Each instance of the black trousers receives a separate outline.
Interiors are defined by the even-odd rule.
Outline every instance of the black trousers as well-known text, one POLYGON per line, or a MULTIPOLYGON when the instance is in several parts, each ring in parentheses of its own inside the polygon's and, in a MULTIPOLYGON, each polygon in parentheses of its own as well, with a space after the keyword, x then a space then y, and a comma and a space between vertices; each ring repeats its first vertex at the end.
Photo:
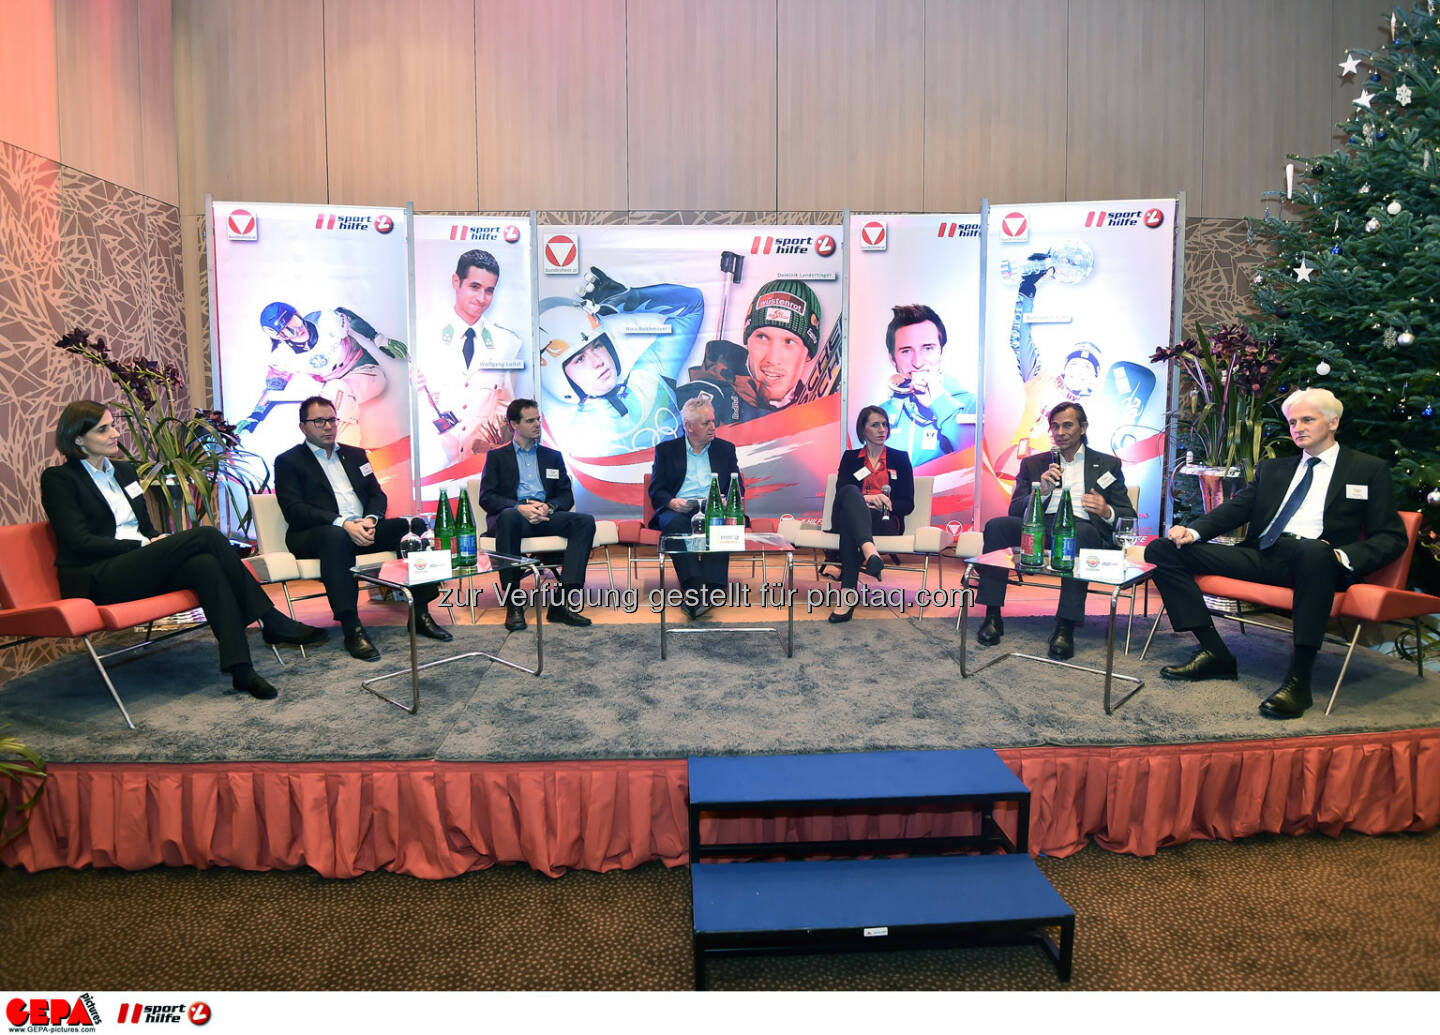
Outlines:
MULTIPOLYGON (((496 540, 496 551, 504 555, 519 556, 521 539, 529 537, 556 536, 565 537, 567 541, 561 572, 561 584, 568 587, 582 587, 585 582, 587 565, 595 534, 595 521, 592 515, 570 511, 553 512, 548 519, 532 524, 515 508, 508 508, 499 514, 491 530, 496 540)), ((501 586, 512 589, 518 584, 522 576, 521 570, 511 569, 500 573, 501 586)))
POLYGON ((830 517, 831 530, 838 534, 840 542, 838 554, 841 567, 840 587, 852 589, 857 586, 862 559, 861 548, 864 543, 873 542, 874 535, 897 535, 901 526, 899 520, 892 515, 871 509, 866 503, 858 485, 848 484, 838 487, 832 506, 830 517))
MULTIPOLYGON (((319 559, 321 563, 321 578, 332 613, 338 622, 358 614, 358 585, 351 571, 359 554, 396 549, 409 528, 408 519, 398 517, 381 519, 377 524, 374 545, 358 547, 342 526, 326 525, 289 533, 287 543, 296 557, 319 559)), ((417 606, 423 609, 439 594, 438 585, 431 584, 412 587, 412 594, 417 606)))
POLYGON ((1295 646, 1320 648, 1336 592, 1345 590, 1357 577, 1338 562, 1331 547, 1318 539, 1283 537, 1267 550, 1198 542, 1179 547, 1167 538, 1152 539, 1145 549, 1145 561, 1157 565, 1153 577, 1175 630, 1192 631, 1214 624, 1193 576, 1211 574, 1270 585, 1291 587, 1294 598, 1292 619, 1295 646))
POLYGON ((244 629, 272 609, 272 601, 243 563, 223 533, 208 525, 182 531, 105 561, 90 570, 92 600, 99 604, 117 604, 177 590, 193 590, 198 596, 219 648, 219 666, 224 671, 252 661, 244 629))
MULTIPOLYGON (((1023 518, 1006 515, 993 518, 986 522, 983 534, 984 551, 988 551, 1009 547, 1018 547, 1021 543, 1023 518)), ((1062 578, 1056 617, 1070 621, 1079 621, 1084 615, 1088 584, 1083 580, 1062 578)), ((1008 583, 1006 570, 982 565, 976 603, 985 606, 1002 606, 1005 600, 1008 583)), ((1094 521, 1076 519, 1076 548, 1096 549, 1105 545, 1094 521)), ((1045 517, 1047 537, 1052 532, 1058 512, 1045 517)))
MULTIPOLYGON (((729 554, 722 552, 695 555, 677 554, 669 555, 682 587, 689 588, 701 586, 722 587, 728 583, 729 554)), ((661 535, 687 535, 691 529, 692 512, 678 512, 668 509, 658 514, 661 535)))

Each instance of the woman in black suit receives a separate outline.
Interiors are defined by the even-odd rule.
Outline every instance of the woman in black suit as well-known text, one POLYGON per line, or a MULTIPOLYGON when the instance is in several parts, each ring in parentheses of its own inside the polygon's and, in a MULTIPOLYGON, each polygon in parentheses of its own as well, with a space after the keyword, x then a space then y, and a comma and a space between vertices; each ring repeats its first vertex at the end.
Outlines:
MULTIPOLYGON (((864 443, 863 447, 842 453, 837 476, 837 486, 830 516, 831 529, 840 537, 841 590, 855 590, 861 569, 878 580, 883 569, 883 562, 873 542, 873 535, 897 535, 903 533, 904 518, 914 510, 914 485, 912 467, 907 453, 884 445, 890 434, 889 417, 879 406, 866 406, 856 420, 856 434, 864 443)), ((833 610, 827 619, 832 623, 849 621, 854 611, 853 604, 848 610, 833 610)))
POLYGON ((197 527, 171 535, 158 533, 151 522, 133 466, 113 459, 120 455, 119 435, 108 407, 86 400, 69 403, 60 417, 55 434, 56 446, 68 462, 45 470, 41 477, 42 505, 57 535, 58 547, 56 564, 60 589, 65 596, 89 598, 99 604, 115 604, 188 588, 198 595, 218 645, 220 668, 232 676, 233 686, 263 700, 275 697, 277 692, 252 666, 245 630, 250 621, 261 621, 266 644, 315 644, 328 638, 325 630, 301 624, 276 609, 267 594, 242 563, 224 534, 214 527, 197 527))

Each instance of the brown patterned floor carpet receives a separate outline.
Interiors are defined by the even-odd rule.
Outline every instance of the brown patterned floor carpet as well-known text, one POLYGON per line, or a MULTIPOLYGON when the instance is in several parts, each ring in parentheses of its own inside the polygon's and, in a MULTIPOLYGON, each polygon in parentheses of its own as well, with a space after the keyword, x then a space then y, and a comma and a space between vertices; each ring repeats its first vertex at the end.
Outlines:
MULTIPOLYGON (((217 870, 0 872, 0 944, 6 945, 5 980, 9 988, 246 989, 687 989, 691 983, 688 871, 652 865, 630 872, 573 873, 555 881, 521 868, 499 868, 437 883, 377 872, 349 881, 325 880, 308 871, 269 873, 217 870)), ((1440 832, 1423 835, 1257 838, 1237 843, 1195 842, 1144 860, 1091 848, 1067 859, 1042 859, 1041 868, 1078 914, 1074 980, 1061 987, 1048 960, 1033 946, 918 952, 726 959, 711 965, 716 989, 961 989, 965 990, 1286 989, 1440 989, 1440 832)))

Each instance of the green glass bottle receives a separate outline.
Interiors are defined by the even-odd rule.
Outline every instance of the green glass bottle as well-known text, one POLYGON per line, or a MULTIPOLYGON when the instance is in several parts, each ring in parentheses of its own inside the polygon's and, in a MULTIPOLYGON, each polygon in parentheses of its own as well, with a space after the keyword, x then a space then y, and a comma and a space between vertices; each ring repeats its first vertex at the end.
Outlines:
POLYGON ((1062 490, 1059 508, 1056 516, 1050 553, 1050 568, 1058 572, 1070 573, 1074 570, 1076 554, 1076 526, 1069 488, 1062 490))
POLYGON ((459 494, 459 501, 455 522, 455 539, 457 544, 455 554, 456 563, 462 568, 474 568, 477 563, 477 541, 476 528, 467 492, 462 490, 459 494))
POLYGON ((440 491, 434 527, 437 548, 449 552, 454 560, 458 546, 455 537, 455 522, 447 491, 443 487, 440 491))
POLYGON ((707 497, 705 508, 705 524, 707 531, 707 546, 711 527, 725 524, 725 506, 719 486, 718 475, 713 474, 707 497))
POLYGON ((732 476, 729 495, 725 507, 725 525, 743 525, 743 512, 739 488, 739 478, 732 476))
POLYGON ((1021 550, 1019 562, 1023 567, 1043 568, 1045 560, 1044 538, 1045 532, 1044 496, 1039 490, 1039 483, 1033 483, 1031 497, 1021 529, 1021 550))

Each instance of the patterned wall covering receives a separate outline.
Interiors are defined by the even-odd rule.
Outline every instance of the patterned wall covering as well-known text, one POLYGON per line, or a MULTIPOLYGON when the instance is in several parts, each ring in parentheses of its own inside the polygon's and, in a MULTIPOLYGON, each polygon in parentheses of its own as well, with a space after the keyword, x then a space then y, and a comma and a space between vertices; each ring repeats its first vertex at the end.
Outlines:
POLYGON ((1254 268, 1264 257, 1257 243, 1251 240, 1247 221, 1243 219, 1193 218, 1186 222, 1182 324, 1188 334, 1197 320, 1206 324, 1231 322, 1238 316, 1258 313, 1248 293, 1254 268))
MULTIPOLYGON (((52 343, 67 329, 81 325, 104 337, 124 356, 140 353, 185 369, 179 209, 0 141, 0 523, 43 520, 37 492, 40 471, 57 458, 51 438, 60 411, 72 398, 113 398, 111 382, 82 361, 53 348, 52 343)), ((0 680, 30 668, 65 645, 41 643, 0 651, 0 680)))

